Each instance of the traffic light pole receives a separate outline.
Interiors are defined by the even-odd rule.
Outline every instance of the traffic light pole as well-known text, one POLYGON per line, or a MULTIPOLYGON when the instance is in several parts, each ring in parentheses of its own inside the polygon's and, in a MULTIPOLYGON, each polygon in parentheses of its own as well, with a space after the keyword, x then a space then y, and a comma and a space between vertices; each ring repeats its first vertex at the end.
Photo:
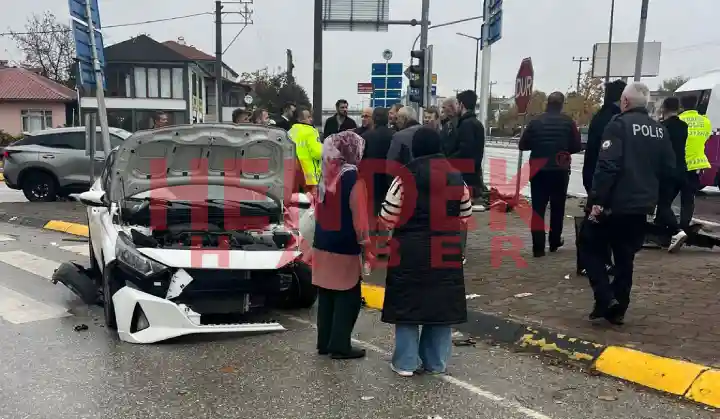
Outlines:
MULTIPOLYGON (((427 52, 429 25, 429 16, 430 0, 422 0, 420 42, 420 49, 427 52)), ((427 82, 431 80, 431 69, 425 68, 425 76, 423 82, 423 88, 421 93, 425 107, 429 106, 431 94, 429 83, 427 82)), ((418 107, 418 117, 421 122, 423 119, 423 108, 418 107)))
POLYGON ((491 47, 488 42, 489 36, 489 24, 488 20, 490 15, 490 1, 485 1, 485 8, 483 12, 484 20, 485 24, 483 26, 481 43, 483 42, 481 71, 480 90, 479 104, 480 108, 479 120, 484 124, 486 137, 489 135, 488 116, 488 109, 490 81, 491 63, 491 47))

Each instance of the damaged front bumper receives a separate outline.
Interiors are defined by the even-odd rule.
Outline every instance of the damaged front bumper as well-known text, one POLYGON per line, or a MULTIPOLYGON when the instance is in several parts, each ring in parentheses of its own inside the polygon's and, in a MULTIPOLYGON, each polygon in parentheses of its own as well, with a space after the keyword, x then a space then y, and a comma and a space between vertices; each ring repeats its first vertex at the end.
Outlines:
POLYGON ((166 299, 153 296, 128 286, 124 286, 113 297, 119 336, 121 340, 131 343, 154 343, 177 337, 193 334, 212 333, 237 333, 285 331, 284 327, 277 322, 204 325, 200 323, 200 314, 195 312, 186 305, 175 303, 166 299))

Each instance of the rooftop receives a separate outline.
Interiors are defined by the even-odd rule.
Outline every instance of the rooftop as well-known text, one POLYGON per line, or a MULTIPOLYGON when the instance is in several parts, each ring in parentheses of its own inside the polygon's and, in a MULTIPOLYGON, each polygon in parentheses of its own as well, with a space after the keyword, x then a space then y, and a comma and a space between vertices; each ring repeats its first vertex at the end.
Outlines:
POLYGON ((70 88, 46 78, 34 72, 23 68, 15 67, 0 67, 0 101, 37 101, 60 102, 70 102, 76 99, 76 92, 70 88))

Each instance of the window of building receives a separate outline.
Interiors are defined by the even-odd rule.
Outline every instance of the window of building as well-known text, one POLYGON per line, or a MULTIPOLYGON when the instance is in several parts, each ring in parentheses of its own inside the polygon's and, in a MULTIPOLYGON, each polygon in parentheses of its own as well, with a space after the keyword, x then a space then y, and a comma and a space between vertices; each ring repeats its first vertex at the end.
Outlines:
POLYGON ((183 95, 184 86, 183 79, 184 73, 183 68, 172 68, 172 97, 176 99, 184 99, 184 93, 183 95))
POLYGON ((134 67, 135 91, 135 97, 140 98, 147 98, 147 76, 146 69, 141 67, 134 67))
POLYGON ((133 130, 133 119, 132 110, 120 109, 107 109, 108 125, 111 127, 120 128, 130 132, 134 131, 133 130))
POLYGON ((159 69, 155 68, 147 68, 148 97, 152 98, 156 98, 160 97, 159 90, 159 69))
POLYGON ((33 132, 45 129, 52 128, 52 111, 48 110, 21 110, 22 126, 24 132, 33 132))
MULTIPOLYGON (((153 119, 155 115, 159 110, 135 110, 135 116, 137 123, 136 129, 141 130, 145 130, 154 128, 154 121, 153 119)), ((183 124, 186 123, 186 112, 180 111, 164 111, 168 115, 169 123, 171 125, 183 124)))
POLYGON ((160 93, 162 98, 172 98, 172 82, 171 69, 167 68, 160 69, 160 93))

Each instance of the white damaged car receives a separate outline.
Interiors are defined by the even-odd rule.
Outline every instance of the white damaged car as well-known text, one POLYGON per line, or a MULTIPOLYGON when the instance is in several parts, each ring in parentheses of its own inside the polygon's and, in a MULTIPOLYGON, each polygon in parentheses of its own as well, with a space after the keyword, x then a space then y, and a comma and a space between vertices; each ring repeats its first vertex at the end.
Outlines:
POLYGON ((95 273, 92 286, 62 277, 62 270, 58 270, 59 280, 81 296, 94 292, 103 303, 106 326, 116 329, 121 340, 134 343, 152 343, 184 335, 200 333, 284 331, 279 323, 245 323, 240 320, 255 307, 275 304, 290 308, 305 308, 313 305, 318 295, 311 282, 311 268, 300 259, 298 230, 285 221, 291 208, 310 207, 305 195, 293 194, 289 202, 284 202, 286 182, 293 178, 286 171, 286 162, 294 162, 295 149, 284 130, 258 125, 194 124, 137 132, 112 152, 100 177, 89 191, 80 194, 80 201, 88 206, 90 271, 95 273))

